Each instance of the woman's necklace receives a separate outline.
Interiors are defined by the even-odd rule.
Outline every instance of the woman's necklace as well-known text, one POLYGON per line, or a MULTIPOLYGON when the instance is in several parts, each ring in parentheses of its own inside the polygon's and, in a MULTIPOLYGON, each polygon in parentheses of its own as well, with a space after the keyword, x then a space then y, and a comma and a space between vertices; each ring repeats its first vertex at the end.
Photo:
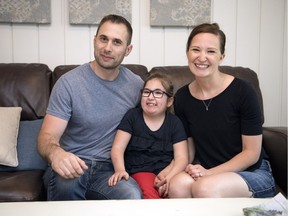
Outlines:
MULTIPOLYGON (((198 85, 200 84, 196 82, 196 88, 198 87, 200 90, 203 96, 203 97, 202 101, 206 109, 206 111, 209 111, 209 108, 212 101, 214 97, 224 90, 228 85, 227 84, 229 78, 227 78, 227 75, 221 75, 221 73, 218 74, 220 74, 220 78, 218 75, 218 81, 220 81, 219 84, 215 85, 214 91, 209 91, 215 93, 212 93, 208 96, 205 97, 205 95, 202 88, 201 89, 201 85, 198 85), (208 103, 205 102, 204 98, 207 98, 211 97, 211 99, 209 101, 208 99, 206 100, 208 103), (228 80, 227 82, 224 80, 228 80)), ((234 79, 230 79, 230 82, 228 84, 232 82, 233 80, 234 79)))
MULTIPOLYGON (((206 109, 207 112, 209 109, 209 107, 211 103, 213 98, 211 98, 208 103, 207 105, 204 99, 202 101, 206 109)), ((201 93, 202 91, 203 98, 205 98, 204 93, 201 87, 200 86, 201 93)))
POLYGON ((209 109, 209 107, 211 103, 213 98, 211 98, 208 103, 207 105, 206 103, 203 99, 202 101, 206 109, 207 112, 209 109))

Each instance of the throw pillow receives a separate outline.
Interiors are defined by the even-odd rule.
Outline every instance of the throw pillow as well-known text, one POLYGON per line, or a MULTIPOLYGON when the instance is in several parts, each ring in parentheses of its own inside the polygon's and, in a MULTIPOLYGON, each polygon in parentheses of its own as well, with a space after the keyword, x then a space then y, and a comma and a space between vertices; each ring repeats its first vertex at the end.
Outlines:
POLYGON ((17 149, 17 141, 19 125, 20 121, 20 117, 22 109, 21 107, 0 107, 0 149, 1 147, 0 156, 0 164, 1 164, 14 167, 18 166, 17 149))
POLYGON ((20 121, 19 131, 18 136, 18 140, 17 149, 18 159, 19 165, 16 167, 12 167, 8 166, 0 165, 0 172, 22 171, 31 170, 44 170, 46 169, 48 164, 39 154, 37 150, 37 137, 43 121, 43 119, 37 119, 39 120, 24 121, 20 121))

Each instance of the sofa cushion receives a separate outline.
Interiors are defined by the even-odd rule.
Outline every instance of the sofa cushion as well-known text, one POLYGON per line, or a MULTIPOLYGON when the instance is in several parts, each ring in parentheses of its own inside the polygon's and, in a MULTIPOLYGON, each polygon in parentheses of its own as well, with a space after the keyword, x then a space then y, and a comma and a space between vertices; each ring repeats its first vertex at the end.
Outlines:
POLYGON ((38 63, 33 64, 19 63, 0 63, 0 107, 22 107, 21 120, 33 120, 37 119, 42 118, 45 114, 49 99, 51 82, 51 71, 47 65, 38 63))
POLYGON ((263 127, 263 146, 266 152, 269 156, 269 160, 272 168, 273 175, 277 184, 281 189, 277 188, 279 191, 277 192, 281 192, 287 197, 288 193, 287 192, 287 127, 263 127))
POLYGON ((0 154, 0 164, 14 167, 18 165, 17 150, 17 140, 19 127, 20 117, 21 112, 22 108, 20 107, 0 107, 0 145, 1 149, 0 154))
MULTIPOLYGON (((27 171, 9 172, 0 172, 0 202, 7 201, 5 202, 24 201, 38 201, 45 200, 46 198, 45 192, 43 184, 42 178, 44 171, 40 170, 35 170, 31 171, 27 171)), ((25 212, 22 213, 25 215, 25 212)))
POLYGON ((47 162, 40 156, 37 150, 37 146, 36 142, 38 134, 39 131, 42 124, 43 119, 38 119, 40 120, 26 121, 21 121, 20 124, 18 136, 18 140, 17 151, 19 164, 17 167, 1 166, 0 167, 0 172, 5 172, 29 170, 45 170, 47 166, 47 162))

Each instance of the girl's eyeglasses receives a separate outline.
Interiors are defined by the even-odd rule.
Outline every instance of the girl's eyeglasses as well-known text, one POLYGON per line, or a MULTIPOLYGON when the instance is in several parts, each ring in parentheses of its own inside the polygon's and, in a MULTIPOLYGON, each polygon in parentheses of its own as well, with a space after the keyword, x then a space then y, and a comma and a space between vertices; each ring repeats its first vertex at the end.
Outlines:
POLYGON ((145 97, 149 97, 152 92, 153 97, 156 98, 162 98, 165 93, 168 97, 171 97, 168 93, 159 89, 156 89, 152 91, 152 90, 145 88, 141 90, 142 96, 145 97))

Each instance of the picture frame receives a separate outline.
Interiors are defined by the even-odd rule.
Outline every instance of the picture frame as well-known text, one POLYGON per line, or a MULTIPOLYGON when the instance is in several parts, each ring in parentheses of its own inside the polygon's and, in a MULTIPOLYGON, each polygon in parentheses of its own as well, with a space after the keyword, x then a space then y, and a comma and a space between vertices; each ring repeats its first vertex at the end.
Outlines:
POLYGON ((211 18, 211 0, 176 0, 178 1, 172 0, 150 0, 150 26, 161 26, 180 27, 184 26, 185 27, 192 27, 205 22, 210 22, 211 18))
POLYGON ((111 14, 115 14, 120 15, 126 18, 131 23, 131 0, 69 0, 69 23, 73 25, 97 25, 105 15, 111 14))
POLYGON ((15 1, 7 0, 0 0, 0 23, 20 23, 47 24, 51 23, 51 0, 19 0, 15 1))

